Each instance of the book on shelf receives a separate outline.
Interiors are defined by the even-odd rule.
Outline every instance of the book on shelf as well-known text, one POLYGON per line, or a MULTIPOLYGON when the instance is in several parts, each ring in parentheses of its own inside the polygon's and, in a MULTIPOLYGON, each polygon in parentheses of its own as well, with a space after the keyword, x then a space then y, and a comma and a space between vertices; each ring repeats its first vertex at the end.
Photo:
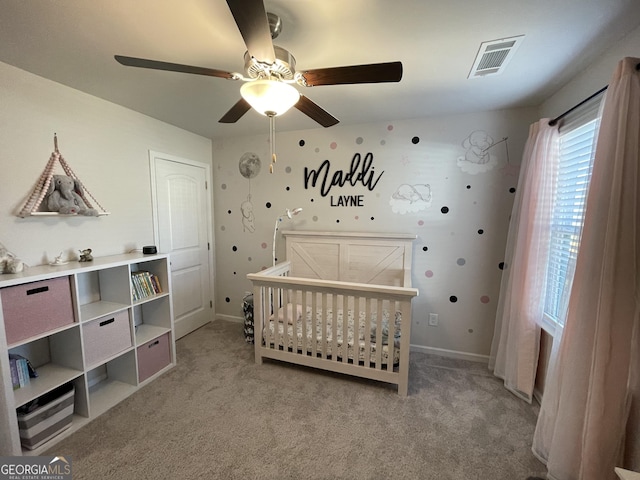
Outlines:
POLYGON ((34 378, 38 376, 36 371, 31 365, 28 359, 16 354, 9 354, 10 369, 12 384, 14 390, 24 387, 30 383, 30 378, 34 378))
POLYGON ((14 390, 20 388, 20 384, 18 372, 17 368, 17 359, 13 358, 10 358, 10 369, 11 373, 12 385, 14 390))
POLYGON ((140 300, 162 293, 160 282, 158 277, 152 273, 147 271, 136 271, 131 273, 132 294, 134 301, 140 300))

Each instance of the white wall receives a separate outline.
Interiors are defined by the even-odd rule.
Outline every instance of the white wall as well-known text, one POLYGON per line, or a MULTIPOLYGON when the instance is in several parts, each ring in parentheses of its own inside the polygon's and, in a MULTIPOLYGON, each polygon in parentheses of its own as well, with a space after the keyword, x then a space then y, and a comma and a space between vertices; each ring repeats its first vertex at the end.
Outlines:
POLYGON ((542 117, 554 118, 572 107, 599 90, 608 84, 619 61, 625 57, 640 57, 640 26, 618 42, 580 74, 575 77, 555 94, 542 104, 540 111, 542 117))
POLYGON ((0 62, 0 165, 2 169, 2 184, 0 188, 0 242, 31 266, 46 263, 62 251, 69 257, 77 257, 78 249, 91 248, 96 256, 125 252, 153 242, 153 232, 148 150, 153 150, 209 164, 213 153, 210 140, 0 62), (93 196, 111 215, 103 217, 38 217, 18 218, 15 213, 22 207, 44 169, 54 147, 53 141, 54 133, 58 135, 59 147, 63 157, 93 196))
MULTIPOLYGON (((275 219, 287 208, 303 207, 302 214, 284 222, 281 229, 344 231, 410 232, 418 235, 414 245, 413 284, 421 293, 415 300, 411 341, 414 346, 429 351, 483 359, 488 355, 493 332, 507 231, 523 148, 530 123, 537 119, 537 109, 518 109, 420 119, 277 133, 277 161, 274 174, 269 174, 268 122, 265 117, 265 135, 214 140, 214 190, 217 279, 225 279, 218 282, 216 305, 218 316, 240 318, 242 295, 252 288, 245 275, 271 265, 272 238, 275 219), (319 185, 305 184, 304 168, 317 169, 327 159, 331 165, 329 180, 340 171, 347 173, 353 157, 359 153, 363 159, 370 152, 373 156, 373 178, 384 172, 373 190, 359 182, 333 187, 327 196, 322 196, 319 185), (465 141, 473 131, 482 131, 493 139, 494 146, 487 151, 489 164, 476 166, 464 158, 471 152, 465 141), (254 179, 245 178, 239 171, 240 159, 250 152, 261 159, 261 171, 254 179), (337 206, 339 196, 362 195, 362 206, 337 206), (409 192, 424 193, 430 187, 431 201, 429 205, 416 197, 409 200, 409 192), (427 326, 429 312, 439 314, 439 327, 427 326), (242 213, 251 207, 254 219, 251 223, 242 213), (395 200, 393 195, 406 197, 404 202, 395 200)), ((280 241, 278 257, 285 255, 280 241)))

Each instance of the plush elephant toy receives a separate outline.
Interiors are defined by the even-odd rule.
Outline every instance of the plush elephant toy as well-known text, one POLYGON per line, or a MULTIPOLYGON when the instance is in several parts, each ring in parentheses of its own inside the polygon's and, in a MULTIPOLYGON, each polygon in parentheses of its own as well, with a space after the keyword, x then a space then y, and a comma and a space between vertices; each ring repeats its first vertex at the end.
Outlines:
POLYGON ((83 199, 83 193, 81 185, 79 181, 69 176, 63 175, 53 175, 47 195, 47 206, 49 211, 64 214, 76 214, 88 216, 98 216, 97 210, 88 207, 83 199))

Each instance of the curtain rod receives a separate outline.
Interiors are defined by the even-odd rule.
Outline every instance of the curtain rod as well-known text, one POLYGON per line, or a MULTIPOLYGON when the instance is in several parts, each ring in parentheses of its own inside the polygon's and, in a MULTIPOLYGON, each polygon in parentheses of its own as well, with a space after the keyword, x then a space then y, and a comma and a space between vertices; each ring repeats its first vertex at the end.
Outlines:
MULTIPOLYGON (((576 105, 572 107, 560 115, 553 119, 548 122, 549 126, 555 126, 559 121, 572 112, 587 102, 608 89, 608 85, 607 85, 576 105)), ((636 66, 636 71, 640 71, 640 62, 636 66)))

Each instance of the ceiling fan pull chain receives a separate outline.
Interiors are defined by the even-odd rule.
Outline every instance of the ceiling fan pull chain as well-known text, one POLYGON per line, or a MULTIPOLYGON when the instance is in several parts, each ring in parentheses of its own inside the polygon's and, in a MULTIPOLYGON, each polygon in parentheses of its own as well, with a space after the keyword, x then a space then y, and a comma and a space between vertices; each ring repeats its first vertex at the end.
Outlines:
POLYGON ((275 115, 269 115, 269 127, 270 129, 269 134, 269 138, 271 154, 270 173, 273 173, 273 166, 276 162, 276 158, 275 135, 275 115))

